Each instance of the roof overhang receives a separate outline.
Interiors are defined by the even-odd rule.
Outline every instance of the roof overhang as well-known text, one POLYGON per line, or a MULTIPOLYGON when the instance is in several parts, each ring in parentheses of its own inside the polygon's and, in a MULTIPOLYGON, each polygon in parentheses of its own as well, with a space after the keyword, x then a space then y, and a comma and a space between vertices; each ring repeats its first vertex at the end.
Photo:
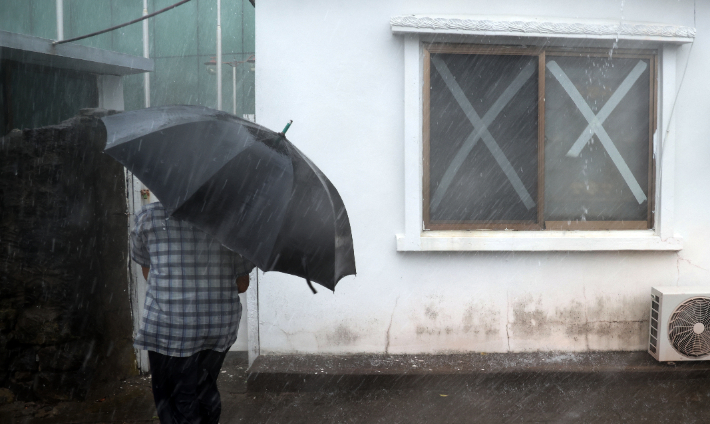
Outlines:
POLYGON ((390 22, 392 33, 436 34, 486 36, 581 39, 642 41, 646 42, 689 43, 694 40, 696 32, 695 28, 661 23, 620 21, 508 16, 462 16, 440 15, 403 15, 391 17, 390 22))
POLYGON ((0 31, 0 59, 12 60, 19 62, 104 75, 126 75, 154 71, 154 61, 151 59, 70 43, 53 46, 52 40, 22 34, 0 31))

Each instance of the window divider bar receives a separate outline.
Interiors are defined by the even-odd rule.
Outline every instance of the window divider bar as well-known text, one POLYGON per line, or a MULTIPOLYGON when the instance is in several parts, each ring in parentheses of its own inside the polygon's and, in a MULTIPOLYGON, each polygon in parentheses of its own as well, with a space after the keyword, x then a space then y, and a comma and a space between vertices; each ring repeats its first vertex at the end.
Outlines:
POLYGON ((537 202, 538 208, 537 219, 540 229, 545 229, 544 205, 545 201, 544 195, 545 191, 545 71, 546 53, 543 49, 538 56, 538 147, 538 185, 537 202))

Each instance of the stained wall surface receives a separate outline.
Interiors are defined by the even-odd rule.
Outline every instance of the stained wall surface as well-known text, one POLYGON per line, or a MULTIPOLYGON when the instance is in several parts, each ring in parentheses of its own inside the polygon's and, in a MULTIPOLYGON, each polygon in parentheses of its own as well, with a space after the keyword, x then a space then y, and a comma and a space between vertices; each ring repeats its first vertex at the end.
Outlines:
POLYGON ((688 1, 582 1, 510 2, 397 0, 338 3, 323 0, 306 2, 266 1, 258 3, 256 18, 256 50, 260 58, 256 74, 256 121, 275 129, 294 119, 288 138, 307 154, 335 184, 347 207, 353 232, 358 275, 344 278, 333 293, 324 289, 313 296, 303 280, 274 272, 259 276, 259 332, 261 353, 437 353, 455 351, 541 351, 645 350, 648 339, 649 296, 652 285, 710 285, 710 201, 705 194, 710 180, 710 149, 706 71, 710 66, 710 3, 688 1), (695 42, 679 48, 677 64, 675 199, 671 207, 675 212, 675 232, 685 240, 681 252, 608 251, 598 252, 397 252, 395 235, 404 232, 404 38, 391 32, 389 21, 395 15, 415 14, 502 15, 644 21, 698 27, 695 42))

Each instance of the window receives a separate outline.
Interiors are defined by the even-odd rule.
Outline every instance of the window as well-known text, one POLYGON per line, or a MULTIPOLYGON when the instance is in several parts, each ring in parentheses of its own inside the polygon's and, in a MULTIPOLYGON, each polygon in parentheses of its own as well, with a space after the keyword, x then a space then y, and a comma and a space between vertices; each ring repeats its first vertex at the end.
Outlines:
POLYGON ((609 49, 515 48, 446 44, 426 44, 423 49, 423 221, 425 230, 636 230, 653 228, 654 171, 653 138, 656 122, 656 73, 657 54, 655 50, 616 50, 610 55, 609 49))

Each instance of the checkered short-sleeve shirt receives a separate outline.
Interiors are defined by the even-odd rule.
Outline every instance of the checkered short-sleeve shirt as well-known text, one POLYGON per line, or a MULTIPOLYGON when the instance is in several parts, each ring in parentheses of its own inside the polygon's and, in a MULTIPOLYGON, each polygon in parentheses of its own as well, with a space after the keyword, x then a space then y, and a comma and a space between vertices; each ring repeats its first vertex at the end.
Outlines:
POLYGON ((167 217, 164 207, 159 203, 153 203, 145 206, 137 216, 135 228, 131 233, 131 258, 143 267, 150 267, 144 308, 140 328, 133 344, 136 348, 153 351, 170 356, 185 357, 206 349, 225 351, 236 341, 242 307, 239 299, 236 278, 250 272, 255 266, 234 252, 230 251, 210 236, 186 222, 167 217))

